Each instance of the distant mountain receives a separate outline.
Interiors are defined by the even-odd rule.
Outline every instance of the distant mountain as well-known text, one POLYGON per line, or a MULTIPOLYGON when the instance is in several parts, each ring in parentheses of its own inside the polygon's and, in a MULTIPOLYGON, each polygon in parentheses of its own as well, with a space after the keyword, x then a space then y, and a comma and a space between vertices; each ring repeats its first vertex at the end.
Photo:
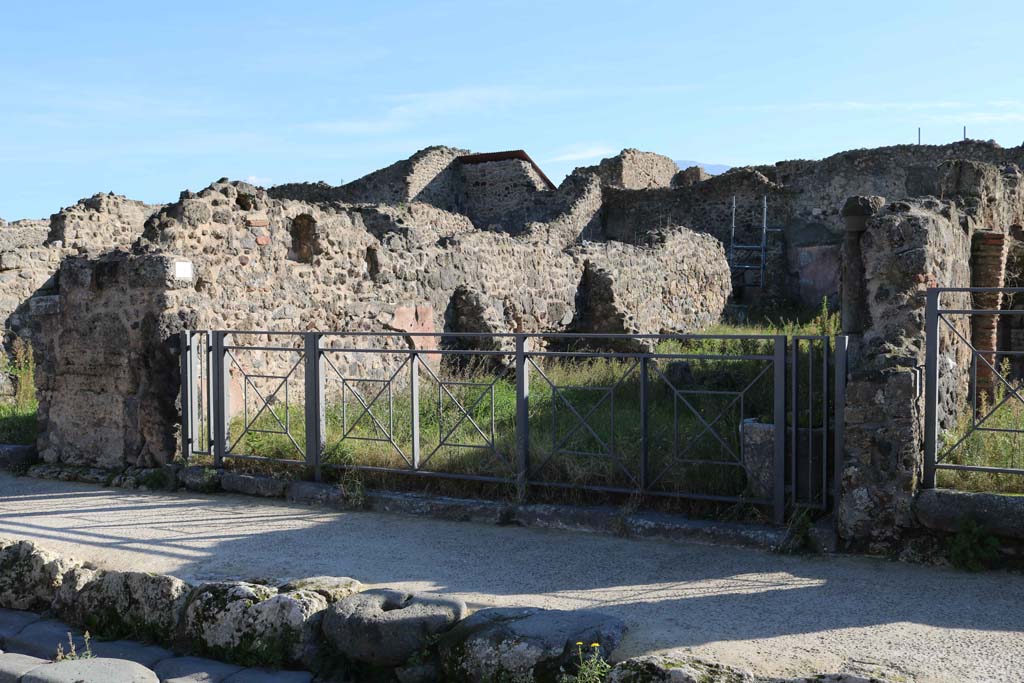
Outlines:
POLYGON ((710 174, 715 175, 723 173, 731 168, 731 166, 719 164, 714 164, 690 160, 675 160, 675 162, 680 169, 685 169, 694 166, 701 166, 704 170, 710 174))

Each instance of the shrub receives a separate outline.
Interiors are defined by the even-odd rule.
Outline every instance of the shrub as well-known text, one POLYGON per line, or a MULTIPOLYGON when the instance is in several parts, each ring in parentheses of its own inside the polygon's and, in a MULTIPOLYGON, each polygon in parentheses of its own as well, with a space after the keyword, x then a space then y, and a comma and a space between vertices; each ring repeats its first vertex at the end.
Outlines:
POLYGON ((968 518, 961 521, 957 532, 950 541, 950 558, 953 565, 959 568, 974 572, 982 571, 991 567, 995 564, 999 556, 999 540, 975 520, 968 518))
POLYGON ((583 642, 577 642, 578 658, 576 674, 569 674, 563 673, 560 678, 559 683, 603 683, 612 667, 605 659, 602 654, 600 644, 595 642, 591 644, 589 653, 584 653, 583 642))

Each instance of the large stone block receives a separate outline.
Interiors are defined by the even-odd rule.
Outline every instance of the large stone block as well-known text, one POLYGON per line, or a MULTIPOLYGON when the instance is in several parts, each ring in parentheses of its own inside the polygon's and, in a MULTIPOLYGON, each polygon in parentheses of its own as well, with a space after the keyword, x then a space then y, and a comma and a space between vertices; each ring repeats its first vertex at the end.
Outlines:
POLYGON ((0 538, 0 607, 23 610, 47 610, 53 601, 57 591, 61 586, 65 573, 79 566, 79 562, 64 558, 41 548, 29 541, 14 541, 0 538))
POLYGON ((917 518, 925 527, 954 534, 966 521, 971 520, 988 532, 1000 537, 1024 540, 1024 498, 1016 496, 960 491, 945 489, 924 489, 919 492, 914 503, 914 510, 917 518))
POLYGON ((88 630, 95 635, 106 638, 137 638, 154 642, 167 642, 176 631, 191 587, 183 581, 171 576, 132 572, 99 571, 80 568, 68 573, 54 603, 55 611, 63 618, 88 630))
POLYGON ((443 637, 439 644, 446 681, 472 683, 505 679, 555 683, 563 669, 571 666, 577 654, 577 643, 598 643, 605 656, 610 655, 626 633, 626 625, 618 618, 596 612, 547 610, 536 608, 491 608, 481 610, 464 620, 443 637))
POLYGON ((324 597, 312 591, 299 590, 281 594, 272 587, 241 582, 223 582, 202 585, 191 594, 185 613, 184 635, 194 652, 248 666, 279 666, 316 657, 316 643, 323 611, 328 603, 324 597))
POLYGON ((20 683, 82 683, 89 681, 108 683, 160 683, 156 674, 139 664, 125 660, 102 658, 67 660, 45 664, 33 669, 22 677, 20 683))
POLYGON ((324 617, 323 628, 324 634, 331 646, 350 659, 372 665, 384 667, 400 666, 429 645, 437 637, 466 616, 468 609, 463 601, 445 596, 421 593, 408 593, 385 589, 378 589, 350 596, 332 605, 324 617))

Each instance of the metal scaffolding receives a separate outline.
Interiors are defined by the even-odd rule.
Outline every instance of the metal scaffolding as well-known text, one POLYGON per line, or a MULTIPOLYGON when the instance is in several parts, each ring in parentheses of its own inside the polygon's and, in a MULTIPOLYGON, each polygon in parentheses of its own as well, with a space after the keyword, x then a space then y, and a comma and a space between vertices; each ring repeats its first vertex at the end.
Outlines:
POLYGON ((750 244, 736 243, 736 226, 737 202, 735 194, 732 199, 730 242, 728 260, 733 277, 740 278, 743 286, 748 286, 744 275, 748 271, 757 271, 757 282, 753 287, 764 288, 766 281, 768 236, 768 232, 782 232, 782 227, 769 227, 767 220, 767 194, 762 197, 762 220, 760 230, 760 240, 758 244, 750 244), (738 258, 740 253, 757 253, 758 258, 755 264, 745 259, 738 258))

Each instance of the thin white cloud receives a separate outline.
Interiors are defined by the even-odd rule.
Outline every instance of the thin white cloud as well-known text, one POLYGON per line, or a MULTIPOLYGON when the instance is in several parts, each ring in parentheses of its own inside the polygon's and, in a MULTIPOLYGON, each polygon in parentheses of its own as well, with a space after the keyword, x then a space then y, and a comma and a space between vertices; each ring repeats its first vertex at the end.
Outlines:
POLYGON ((245 181, 249 183, 257 186, 264 187, 269 186, 273 182, 271 178, 259 176, 251 175, 245 176, 245 181))
POLYGON ((523 93, 514 88, 485 87, 481 88, 460 88, 407 94, 388 98, 389 105, 379 117, 369 118, 344 119, 309 123, 303 127, 314 131, 347 135, 364 135, 389 133, 410 128, 419 122, 430 118, 458 113, 469 113, 489 110, 523 101, 523 93))
POLYGON ((601 159, 616 154, 618 151, 611 147, 603 145, 595 145, 591 146, 579 146, 571 147, 562 153, 552 157, 545 159, 545 163, 569 162, 584 161, 601 159))
POLYGON ((914 111, 938 109, 948 109, 963 108, 964 103, 953 101, 929 101, 897 102, 847 100, 845 101, 831 101, 799 102, 783 104, 769 104, 755 105, 739 108, 749 110, 767 112, 804 112, 827 111, 914 111))
POLYGON ((548 105, 556 101, 574 99, 622 97, 632 97, 661 93, 672 93, 691 90, 687 85, 668 85, 664 86, 638 86, 616 91, 588 87, 542 88, 527 86, 460 87, 441 90, 409 93, 378 99, 381 110, 379 115, 354 118, 316 121, 302 124, 302 128, 318 132, 342 135, 362 135, 385 134, 408 130, 429 119, 467 113, 490 113, 503 108, 548 105))
POLYGON ((1014 102, 1006 102, 1004 103, 990 103, 990 108, 966 110, 960 112, 928 116, 929 121, 946 123, 983 124, 1018 123, 1024 122, 1024 103, 1014 102))

